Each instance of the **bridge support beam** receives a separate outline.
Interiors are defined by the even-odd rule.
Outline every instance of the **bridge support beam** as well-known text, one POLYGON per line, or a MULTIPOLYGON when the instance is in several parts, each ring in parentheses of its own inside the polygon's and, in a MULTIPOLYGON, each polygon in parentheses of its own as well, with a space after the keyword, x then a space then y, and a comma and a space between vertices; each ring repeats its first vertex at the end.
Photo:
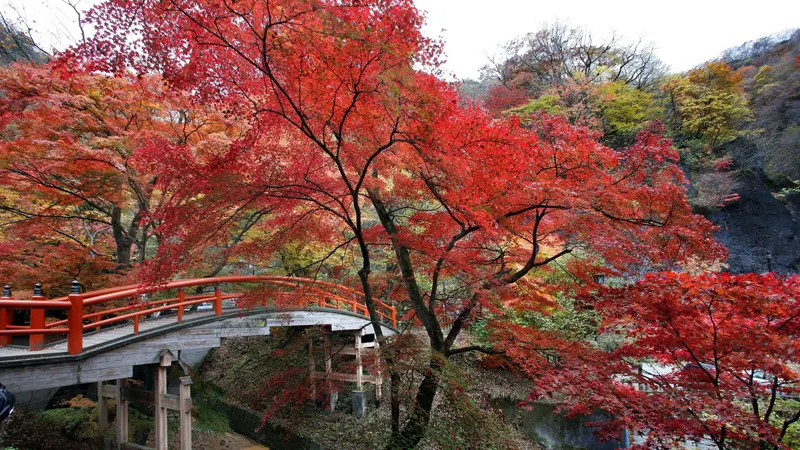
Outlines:
POLYGON ((128 422, 128 404, 129 404, 125 390, 127 386, 127 379, 118 379, 116 386, 116 422, 117 426, 116 439, 117 443, 116 447, 118 450, 124 448, 125 444, 127 443, 129 434, 128 422))
POLYGON ((325 380, 326 388, 325 411, 332 414, 335 410, 336 405, 338 401, 338 390, 334 390, 333 384, 331 382, 330 376, 332 372, 331 338, 330 331, 329 329, 323 329, 324 354, 325 362, 325 370, 326 376, 325 380))
POLYGON ((161 354, 159 364, 156 368, 156 383, 154 392, 155 436, 155 450, 167 450, 168 437, 167 416, 167 408, 164 402, 167 392, 167 369, 171 366, 172 360, 172 354, 167 350, 161 354))
POLYGON ((191 387, 192 381, 190 376, 180 377, 179 404, 180 426, 180 450, 192 450, 192 434, 191 436, 192 423, 191 410, 192 412, 191 391, 191 387))
POLYGON ((116 379, 116 386, 103 383, 102 381, 97 383, 97 392, 98 428, 103 437, 105 444, 105 448, 115 448, 118 450, 124 449, 126 445, 128 437, 128 406, 127 393, 125 389, 127 385, 127 379, 116 379), (108 400, 113 398, 116 402, 116 444, 112 446, 107 434, 109 430, 108 417, 108 400))
POLYGON ((98 428, 100 433, 103 434, 107 433, 108 429, 108 405, 106 397, 104 395, 104 388, 105 386, 103 382, 97 382, 97 394, 98 428))
POLYGON ((374 362, 375 366, 374 370, 375 370, 376 381, 375 388, 375 396, 376 404, 379 405, 381 400, 382 394, 382 380, 381 367, 382 361, 380 357, 380 346, 376 335, 374 342, 374 346, 376 357, 374 362))
POLYGON ((309 339, 309 358, 310 370, 311 392, 311 399, 309 407, 312 408, 316 408, 316 404, 317 394, 316 385, 314 377, 316 369, 315 359, 314 352, 314 346, 313 339, 309 339))
POLYGON ((332 381, 341 381, 352 382, 356 384, 356 388, 351 394, 353 413, 358 417, 363 417, 366 410, 366 399, 363 388, 365 383, 375 384, 376 390, 376 402, 380 401, 382 383, 379 354, 379 344, 377 340, 363 342, 364 330, 360 329, 356 333, 348 332, 332 332, 328 327, 322 327, 323 346, 314 346, 313 338, 309 340, 309 360, 312 383, 312 396, 316 401, 315 383, 320 380, 324 381, 328 395, 323 402, 326 411, 333 412, 339 392, 333 390, 332 381), (332 366, 332 356, 347 355, 355 357, 355 374, 334 372, 332 366), (365 353, 375 355, 375 361, 369 375, 364 375, 364 368, 363 357, 365 353), (316 371, 315 352, 324 352, 325 362, 325 372, 316 371), (342 344, 340 341, 331 346, 331 337, 334 333, 343 338, 354 338, 354 344, 342 344))
POLYGON ((360 333, 355 333, 355 343, 354 347, 356 363, 356 390, 351 393, 353 413, 356 417, 363 417, 365 413, 365 407, 363 387, 363 375, 362 352, 361 353, 362 345, 362 337, 360 333))
POLYGON ((118 379, 116 386, 98 383, 98 423, 101 432, 107 432, 108 428, 107 416, 108 412, 107 403, 108 399, 116 399, 117 403, 116 422, 116 445, 105 448, 115 448, 119 450, 148 448, 134 445, 128 443, 129 428, 128 423, 128 409, 130 401, 155 406, 156 420, 156 430, 155 441, 156 449, 167 449, 168 437, 166 422, 167 418, 166 410, 173 410, 179 412, 180 424, 180 450, 192 450, 191 428, 192 424, 191 414, 192 410, 191 388, 192 380, 188 376, 180 378, 179 395, 166 394, 166 370, 171 364, 171 353, 166 351, 162 354, 161 361, 156 368, 157 373, 156 388, 155 392, 129 387, 127 379, 118 379))

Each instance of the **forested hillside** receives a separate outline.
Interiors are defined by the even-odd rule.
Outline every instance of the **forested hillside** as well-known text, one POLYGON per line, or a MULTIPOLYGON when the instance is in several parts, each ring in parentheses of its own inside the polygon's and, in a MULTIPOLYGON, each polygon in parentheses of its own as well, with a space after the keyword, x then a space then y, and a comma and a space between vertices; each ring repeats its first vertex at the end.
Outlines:
POLYGON ((461 90, 498 116, 539 112, 558 115, 597 131, 603 142, 618 149, 628 145, 633 135, 652 121, 661 121, 681 154, 681 166, 691 181, 690 198, 695 211, 705 214, 720 227, 717 237, 729 248, 729 269, 736 273, 769 271, 797 272, 800 266, 800 229, 797 224, 800 167, 800 31, 788 32, 750 42, 722 52, 720 59, 703 63, 687 73, 669 74, 652 47, 640 41, 629 43, 617 35, 603 40, 580 28, 557 22, 510 42, 484 68, 480 80, 463 81, 461 90))

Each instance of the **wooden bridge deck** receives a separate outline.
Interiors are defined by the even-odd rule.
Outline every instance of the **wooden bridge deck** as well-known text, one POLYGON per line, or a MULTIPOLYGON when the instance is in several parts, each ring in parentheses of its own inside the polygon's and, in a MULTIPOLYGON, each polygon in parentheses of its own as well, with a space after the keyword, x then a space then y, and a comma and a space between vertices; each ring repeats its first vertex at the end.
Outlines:
MULTIPOLYGON (((89 352, 113 342, 136 336, 133 323, 129 323, 102 329, 98 332, 84 333, 84 351, 89 352)), ((60 356, 68 354, 66 340, 61 340, 48 345, 41 350, 31 352, 27 346, 23 347, 19 346, 0 347, 0 360, 34 357, 60 356)), ((161 328, 178 323, 178 316, 174 313, 140 321, 138 334, 146 334, 150 331, 154 331, 161 328)), ((189 323, 201 319, 215 316, 215 311, 208 311, 184 312, 183 323, 189 323)), ((223 310, 228 312, 239 309, 232 305, 227 307, 223 306, 223 310)))

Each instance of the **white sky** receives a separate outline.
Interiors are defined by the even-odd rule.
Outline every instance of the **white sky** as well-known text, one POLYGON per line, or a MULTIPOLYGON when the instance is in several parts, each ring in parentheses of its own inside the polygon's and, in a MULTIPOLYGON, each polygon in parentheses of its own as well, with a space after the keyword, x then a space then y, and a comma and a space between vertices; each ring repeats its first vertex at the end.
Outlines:
POLYGON ((787 29, 800 27, 800 0, 760 0, 756 1, 732 0, 596 0, 416 0, 418 8, 428 11, 427 36, 443 36, 448 61, 445 67, 460 77, 475 77, 479 68, 486 63, 486 54, 493 54, 498 46, 515 37, 537 29, 542 22, 564 21, 584 27, 594 34, 605 37, 614 30, 630 41, 642 37, 656 45, 658 57, 675 71, 683 71, 716 57, 727 48, 787 29))
MULTIPOLYGON (((541 23, 559 20, 584 27, 598 36, 606 36, 614 31, 631 41, 642 37, 656 45, 658 56, 674 71, 683 71, 719 55, 723 50, 757 38, 800 26, 800 0, 663 0, 656 2, 642 0, 415 0, 419 9, 427 12, 426 35, 444 38, 447 61, 445 69, 460 78, 476 77, 479 69, 500 45, 515 37, 537 29, 541 23)), ((80 32, 76 25, 74 12, 60 0, 0 0, 4 13, 11 7, 21 12, 43 36, 39 39, 47 46, 76 40, 80 32)), ((86 8, 98 0, 79 0, 78 7, 86 8)))

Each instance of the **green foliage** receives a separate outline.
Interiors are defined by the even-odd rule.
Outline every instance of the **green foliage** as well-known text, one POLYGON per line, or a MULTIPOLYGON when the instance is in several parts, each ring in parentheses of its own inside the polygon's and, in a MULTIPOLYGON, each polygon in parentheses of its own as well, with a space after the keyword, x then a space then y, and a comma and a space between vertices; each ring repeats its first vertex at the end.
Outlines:
POLYGON ((509 110, 508 113, 522 116, 531 114, 537 112, 542 111, 552 115, 557 115, 563 112, 564 108, 560 103, 560 99, 558 95, 552 94, 546 94, 537 98, 522 106, 509 110))
POLYGON ((556 332, 566 339, 587 341, 592 340, 596 337, 599 324, 599 317, 594 311, 578 308, 574 299, 561 294, 557 296, 557 306, 548 313, 528 310, 522 312, 520 316, 515 319, 515 323, 545 331, 556 332))
POLYGON ((223 414, 213 409, 202 402, 196 402, 194 410, 196 420, 193 425, 193 429, 199 432, 214 434, 222 434, 232 432, 228 418, 223 414))
POLYGON ((618 80, 592 83, 582 82, 574 82, 552 88, 543 94, 524 105, 508 110, 505 114, 515 114, 523 117, 540 112, 561 116, 573 123, 589 126, 603 132, 605 143, 613 147, 621 147, 629 144, 635 133, 642 129, 649 121, 660 116, 660 112, 651 94, 618 80))
POLYGON ((40 422, 44 422, 50 425, 61 429, 68 436, 74 437, 91 434, 94 428, 93 423, 94 419, 97 415, 97 408, 76 408, 68 407, 48 410, 44 411, 37 416, 36 420, 40 422))
MULTIPOLYGON (((785 421, 790 418, 800 410, 800 400, 792 399, 779 399, 775 401, 774 414, 771 416, 770 423, 778 428, 782 428, 785 421)), ((781 442, 789 448, 793 450, 800 450, 800 423, 796 422, 789 425, 786 433, 781 442)))
POLYGON ((621 81, 616 81, 599 85, 599 93, 597 102, 606 136, 630 137, 642 128, 645 123, 656 117, 658 112, 655 106, 653 97, 650 93, 637 89, 632 86, 621 81))
POLYGON ((226 415, 214 408, 218 401, 224 400, 224 392, 221 388, 207 381, 202 377, 196 376, 193 379, 192 389, 193 405, 193 414, 195 418, 193 425, 193 429, 199 432, 214 434, 224 434, 232 431, 228 417, 226 415))
POLYGON ((769 84, 773 81, 774 69, 770 65, 766 65, 761 67, 757 73, 754 78, 754 94, 758 95, 759 91, 769 84))
POLYGON ((742 76, 734 71, 724 62, 709 62, 701 68, 690 71, 688 75, 671 79, 662 86, 662 90, 667 91, 675 102, 675 111, 681 132, 691 137, 702 138, 709 147, 713 148, 743 134, 743 124, 752 119, 752 113, 740 88, 742 76))
POLYGON ((759 147, 764 148, 765 152, 764 170, 772 180, 779 182, 782 184, 786 182, 785 178, 793 179, 800 176, 800 143, 800 124, 792 123, 785 127, 782 131, 764 135, 760 138, 759 147))

